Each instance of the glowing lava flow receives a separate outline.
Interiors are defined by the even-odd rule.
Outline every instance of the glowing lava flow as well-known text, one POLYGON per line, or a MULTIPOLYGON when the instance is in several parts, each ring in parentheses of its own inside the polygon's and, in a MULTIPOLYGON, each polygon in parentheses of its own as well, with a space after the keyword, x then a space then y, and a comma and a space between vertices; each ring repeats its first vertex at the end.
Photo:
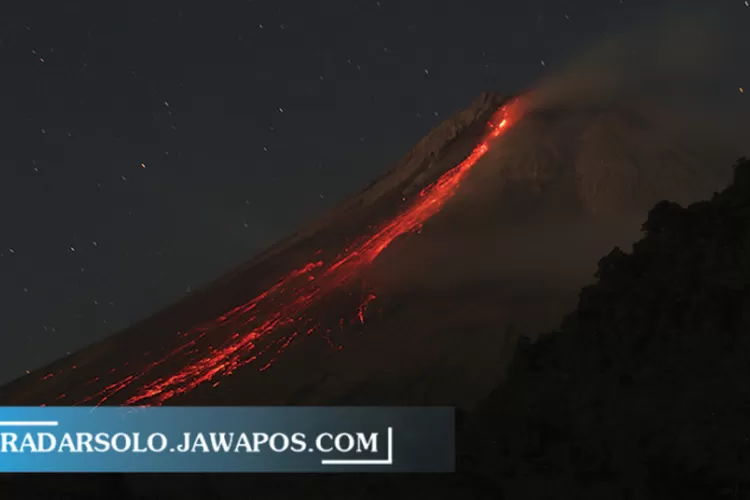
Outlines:
MULTIPOLYGON (((192 390, 209 381, 217 386, 220 377, 227 376, 242 366, 265 357, 269 360, 260 370, 266 369, 297 337, 309 335, 321 328, 314 320, 314 308, 324 297, 332 295, 368 265, 400 235, 419 229, 423 223, 436 214, 457 191, 461 182, 476 163, 489 150, 491 141, 500 135, 520 117, 520 107, 516 101, 500 108, 490 120, 488 133, 466 159, 421 191, 416 199, 399 215, 377 228, 375 232, 356 241, 328 265, 321 261, 312 262, 289 274, 251 301, 230 311, 216 320, 180 335, 184 343, 139 372, 128 374, 77 404, 101 404, 127 388, 126 405, 159 405, 174 397, 192 390), (226 338, 220 345, 208 345, 215 337, 226 338), (170 374, 163 374, 169 361, 169 369, 180 366, 170 374)), ((363 323, 365 306, 376 297, 369 293, 366 298, 353 313, 363 323)))

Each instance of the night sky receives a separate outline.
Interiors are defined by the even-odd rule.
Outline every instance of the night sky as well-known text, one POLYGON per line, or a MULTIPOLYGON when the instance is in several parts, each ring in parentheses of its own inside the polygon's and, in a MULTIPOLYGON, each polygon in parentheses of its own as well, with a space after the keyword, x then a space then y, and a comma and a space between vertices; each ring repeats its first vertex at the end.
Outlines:
MULTIPOLYGON (((665 4, 654 0, 428 1, 424 0, 238 1, 195 2, 162 0, 149 2, 4 2, 0 10, 0 305, 1 383, 114 332, 146 316, 237 265, 366 184, 390 166, 436 124, 473 100, 483 90, 518 91, 605 34, 650 16, 665 4)), ((750 13, 745 0, 718 2, 729 15, 745 19, 750 13)), ((734 96, 742 82, 730 81, 726 87, 734 96)))

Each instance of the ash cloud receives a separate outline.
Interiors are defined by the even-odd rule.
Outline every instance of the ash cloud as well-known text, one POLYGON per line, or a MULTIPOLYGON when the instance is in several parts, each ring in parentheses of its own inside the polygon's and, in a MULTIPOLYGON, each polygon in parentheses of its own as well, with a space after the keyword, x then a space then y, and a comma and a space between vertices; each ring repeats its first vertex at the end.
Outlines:
POLYGON ((714 8, 681 6, 659 11, 650 22, 642 23, 608 36, 556 68, 552 66, 547 74, 524 91, 530 111, 563 112, 628 106, 646 110, 674 133, 682 135, 684 142, 692 142, 692 149, 712 161, 731 164, 738 157, 750 154, 746 130, 750 115, 746 106, 741 106, 739 68, 746 67, 744 41, 736 34, 745 32, 737 26, 741 20, 731 19, 714 8))
POLYGON ((705 83, 723 72, 733 59, 732 51, 733 41, 728 34, 728 20, 714 11, 705 9, 671 9, 650 23, 638 25, 628 30, 606 38, 593 47, 579 55, 532 86, 528 94, 533 108, 553 109, 599 105, 629 97, 651 97, 671 100, 676 96, 688 97, 705 83))

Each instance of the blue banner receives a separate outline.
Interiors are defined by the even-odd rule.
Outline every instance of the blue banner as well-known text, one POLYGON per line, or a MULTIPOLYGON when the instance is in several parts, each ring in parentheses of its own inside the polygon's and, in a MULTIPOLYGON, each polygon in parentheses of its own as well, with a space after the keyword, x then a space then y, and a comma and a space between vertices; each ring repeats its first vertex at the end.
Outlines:
POLYGON ((67 407, 0 407, 0 472, 338 472, 454 472, 455 463, 454 409, 445 407, 67 407))

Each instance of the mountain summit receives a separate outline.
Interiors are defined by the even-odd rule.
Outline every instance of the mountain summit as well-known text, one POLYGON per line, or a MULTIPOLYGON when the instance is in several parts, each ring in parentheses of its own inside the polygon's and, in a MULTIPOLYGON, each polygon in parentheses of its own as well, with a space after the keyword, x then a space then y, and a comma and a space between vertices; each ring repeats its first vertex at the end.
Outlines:
POLYGON ((486 92, 465 110, 440 124, 383 176, 327 214, 235 270, 140 323, 1 388, 0 403, 17 405, 124 404, 454 404, 470 407, 483 398, 504 375, 519 335, 553 327, 575 298, 576 290, 592 276, 597 257, 615 245, 633 242, 648 206, 665 197, 691 202, 720 188, 722 181, 662 119, 641 110, 528 111, 523 98, 509 98, 486 92))

